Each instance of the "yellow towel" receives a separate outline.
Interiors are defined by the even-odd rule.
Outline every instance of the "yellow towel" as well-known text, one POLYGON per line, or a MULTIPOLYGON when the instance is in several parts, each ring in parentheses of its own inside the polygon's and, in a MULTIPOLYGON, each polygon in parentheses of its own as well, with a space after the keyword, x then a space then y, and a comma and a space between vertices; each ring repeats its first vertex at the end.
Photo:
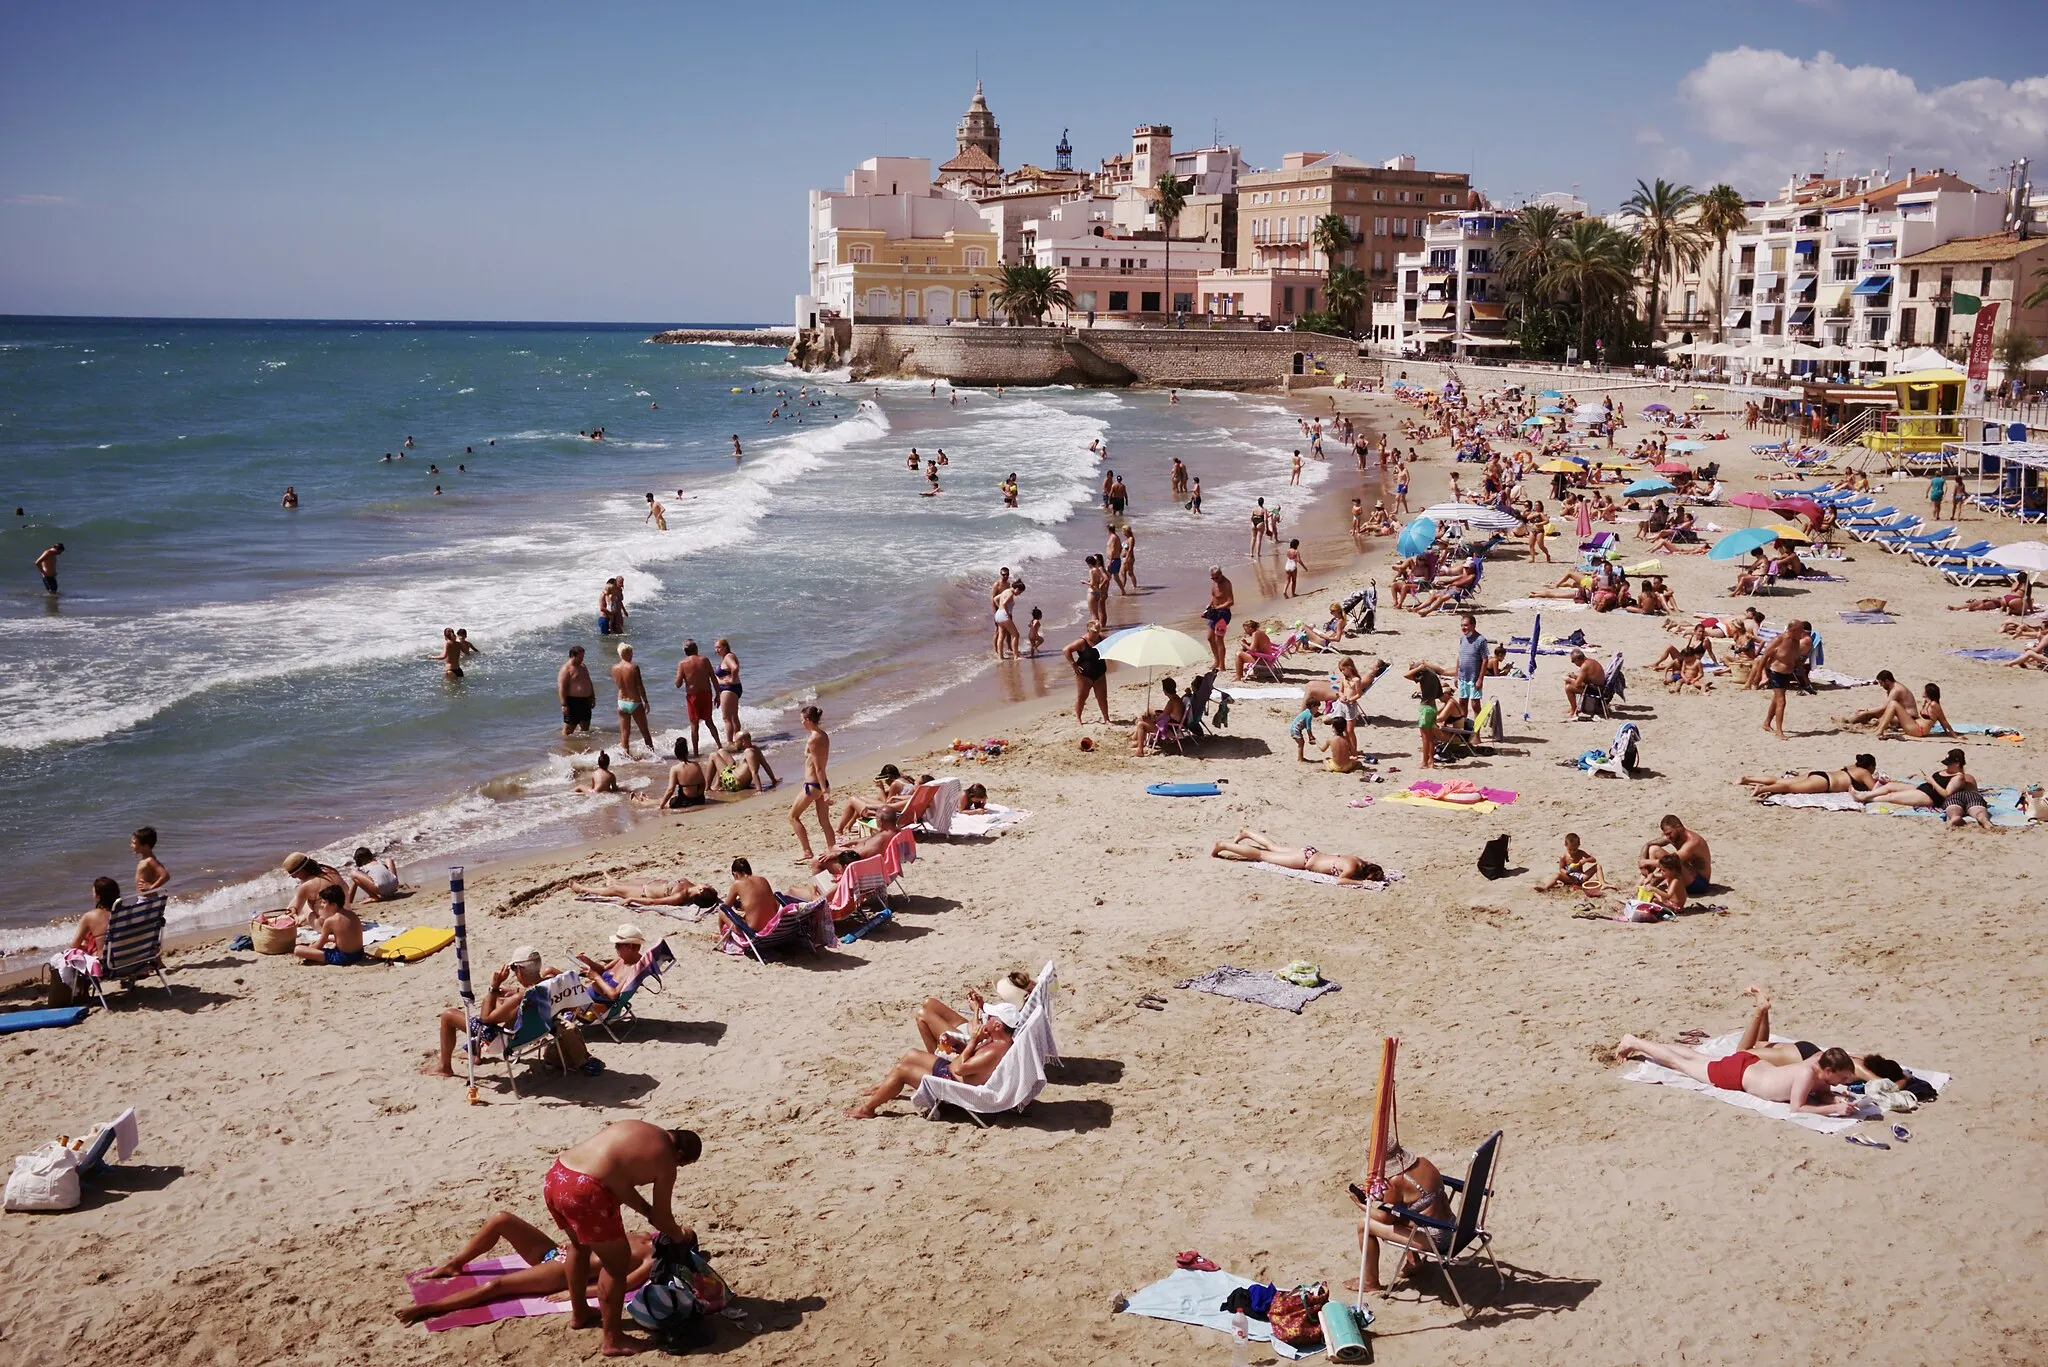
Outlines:
POLYGON ((1447 811, 1470 812, 1492 812, 1500 805, 1488 800, 1482 800, 1476 803, 1460 803, 1450 802, 1424 794, 1402 790, 1386 796, 1383 801, 1447 811))

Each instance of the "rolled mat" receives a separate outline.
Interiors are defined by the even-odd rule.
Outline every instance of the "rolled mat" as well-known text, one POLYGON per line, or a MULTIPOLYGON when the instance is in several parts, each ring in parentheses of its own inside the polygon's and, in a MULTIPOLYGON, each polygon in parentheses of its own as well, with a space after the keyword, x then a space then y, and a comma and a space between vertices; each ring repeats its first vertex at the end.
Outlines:
POLYGON ((1369 1363, 1374 1359, 1362 1327, 1350 1306, 1334 1300, 1325 1303, 1319 1316, 1328 1355, 1331 1361, 1341 1363, 1369 1363))

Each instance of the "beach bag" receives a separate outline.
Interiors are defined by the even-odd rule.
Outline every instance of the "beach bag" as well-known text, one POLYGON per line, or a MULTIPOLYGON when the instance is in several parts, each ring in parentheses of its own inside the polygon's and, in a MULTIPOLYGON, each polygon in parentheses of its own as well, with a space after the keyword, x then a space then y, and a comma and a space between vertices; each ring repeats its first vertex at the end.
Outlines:
POLYGON ((1490 881, 1506 876, 1508 857, 1509 836, 1504 833, 1487 841, 1477 861, 1478 870, 1490 881))
POLYGON ((7 1211, 61 1211, 73 1209, 80 1204, 81 1192, 76 1155, 62 1143, 52 1141, 25 1155, 15 1157, 13 1171, 5 1185, 4 1206, 7 1211))
POLYGON ((590 1057, 586 1043, 577 1027, 564 1020, 554 1026, 554 1038, 560 1051, 560 1059, 565 1073, 582 1070, 590 1057))
POLYGON ((1322 1307, 1328 1300, 1327 1287, 1323 1282, 1277 1293, 1273 1298, 1268 1317, 1273 1337, 1297 1349, 1319 1349, 1325 1344, 1320 1318, 1322 1307))
POLYGON ((259 914, 251 919, 250 934, 255 952, 268 955, 292 954, 296 945, 296 922, 289 913, 279 910, 259 914))

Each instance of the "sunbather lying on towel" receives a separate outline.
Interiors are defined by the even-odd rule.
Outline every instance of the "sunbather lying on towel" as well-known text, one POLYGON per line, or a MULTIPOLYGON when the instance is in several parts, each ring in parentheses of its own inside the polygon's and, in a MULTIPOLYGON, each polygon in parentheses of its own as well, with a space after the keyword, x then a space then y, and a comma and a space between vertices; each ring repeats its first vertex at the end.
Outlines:
POLYGON ((844 1112, 848 1118, 875 1118, 879 1109, 931 1075, 976 1086, 987 1082, 1013 1042, 1013 1031, 1021 1021, 1021 1010, 1001 1001, 985 1005, 985 1017, 956 1058, 951 1059, 931 1051, 919 1050, 906 1053, 874 1091, 861 1104, 844 1112))
POLYGON ((1314 847, 1280 847, 1268 836, 1245 827, 1231 840, 1217 842, 1212 849, 1212 857, 1240 862, 1262 863, 1285 869, 1314 872, 1332 876, 1343 886, 1385 882, 1383 867, 1361 857, 1321 852, 1314 847))
POLYGON ((1720 1059, 1710 1059, 1691 1048, 1646 1041, 1629 1034, 1615 1048, 1621 1058, 1640 1057, 1722 1090, 1743 1092, 1761 1099, 1786 1103, 1794 1113, 1840 1116, 1851 1114, 1857 1105, 1855 1099, 1834 1096, 1832 1090, 1856 1080, 1856 1069, 1845 1051, 1832 1047, 1795 1064, 1765 1063, 1756 1052, 1740 1050, 1720 1059))
MULTIPOLYGON (((964 1015, 936 997, 928 997, 916 1011, 915 1022, 926 1051, 956 1055, 964 1048, 987 1005, 986 999, 978 989, 969 989, 966 995, 972 1015, 964 1015)), ((997 999, 1020 1009, 1036 985, 1035 979, 1021 971, 1011 971, 994 986, 997 999)))
POLYGON ((1744 785, 1754 785, 1753 795, 1759 799, 1781 794, 1859 793, 1871 791, 1879 785, 1874 755, 1858 753, 1850 765, 1831 771, 1812 771, 1788 777, 1743 776, 1736 781, 1744 785))
MULTIPOLYGON (((413 1324, 434 1317, 503 1300, 536 1297, 567 1297, 568 1273, 559 1245, 530 1223, 506 1211, 499 1211, 487 1220, 460 1253, 428 1274, 433 1279, 462 1276, 465 1266, 488 1255, 501 1241, 508 1244, 531 1266, 493 1277, 470 1289, 457 1291, 429 1303, 404 1305, 394 1312, 400 1323, 413 1324)), ((629 1294, 647 1280, 652 1271, 654 1239, 650 1234, 629 1233, 626 1240, 634 1265, 624 1288, 629 1294)))
POLYGON ((571 885, 577 896, 619 898, 634 906, 673 907, 687 906, 710 907, 717 904, 717 890, 709 884, 697 884, 683 876, 672 883, 658 880, 638 883, 615 882, 586 884, 580 882, 571 885))
MULTIPOLYGON (((1743 995, 1754 997, 1757 1004, 1737 1044, 1737 1050, 1751 1052, 1764 1063, 1776 1065, 1794 1065, 1823 1053, 1820 1046, 1805 1040, 1789 1043, 1771 1043, 1770 1014, 1773 999, 1759 986, 1753 985, 1743 990, 1743 995)), ((1886 1080, 1904 1087, 1910 1078, 1901 1065, 1885 1056, 1871 1053, 1862 1055, 1849 1054, 1858 1081, 1886 1080)))
MULTIPOLYGON (((506 1033, 518 1019, 525 991, 560 973, 560 969, 543 966, 540 950, 524 945, 515 950, 511 961, 498 967, 478 1008, 478 1016, 485 1040, 506 1033)), ((444 1077, 453 1077, 452 1058, 457 1042, 469 1026, 464 1012, 460 1007, 443 1010, 438 1017, 440 1039, 438 1065, 423 1065, 420 1071, 444 1077)))
MULTIPOLYGON (((1380 1245, 1383 1241, 1399 1248, 1434 1248, 1433 1233, 1396 1212, 1406 1210, 1439 1220, 1449 1220, 1451 1208, 1442 1175, 1432 1162, 1396 1143, 1386 1152, 1384 1170, 1386 1185, 1377 1202, 1369 1203, 1363 1194, 1369 1188, 1353 1183, 1347 1190, 1354 1205, 1365 1214, 1358 1227, 1359 1238, 1364 1242, 1365 1285, 1361 1288, 1356 1278, 1345 1281, 1345 1290, 1373 1292, 1385 1290, 1379 1275, 1380 1245)), ((1395 1280, 1413 1271, 1417 1260, 1409 1254, 1398 1265, 1395 1280)))

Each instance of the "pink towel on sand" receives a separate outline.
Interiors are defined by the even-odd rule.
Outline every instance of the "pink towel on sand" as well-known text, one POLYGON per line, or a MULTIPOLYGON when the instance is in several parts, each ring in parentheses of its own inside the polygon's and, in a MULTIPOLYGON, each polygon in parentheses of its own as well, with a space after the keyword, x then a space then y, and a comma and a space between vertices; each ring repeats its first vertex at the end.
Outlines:
MULTIPOLYGON (((407 1275, 406 1282, 415 1304, 426 1304, 455 1292, 470 1289, 497 1276, 527 1268, 529 1264, 518 1255, 483 1259, 468 1263, 463 1273, 451 1278, 428 1278, 427 1269, 407 1275)), ((572 1308, 566 1300, 557 1301, 542 1297, 528 1297, 499 1301, 434 1317, 424 1322, 430 1332, 490 1323, 497 1320, 567 1312, 572 1308)))
MULTIPOLYGON (((1518 797, 1517 792, 1488 788, 1476 789, 1484 799, 1502 805, 1513 803, 1518 797)), ((1444 784, 1429 780, 1417 780, 1409 785, 1408 790, 1430 796, 1439 796, 1443 790, 1444 784)))

